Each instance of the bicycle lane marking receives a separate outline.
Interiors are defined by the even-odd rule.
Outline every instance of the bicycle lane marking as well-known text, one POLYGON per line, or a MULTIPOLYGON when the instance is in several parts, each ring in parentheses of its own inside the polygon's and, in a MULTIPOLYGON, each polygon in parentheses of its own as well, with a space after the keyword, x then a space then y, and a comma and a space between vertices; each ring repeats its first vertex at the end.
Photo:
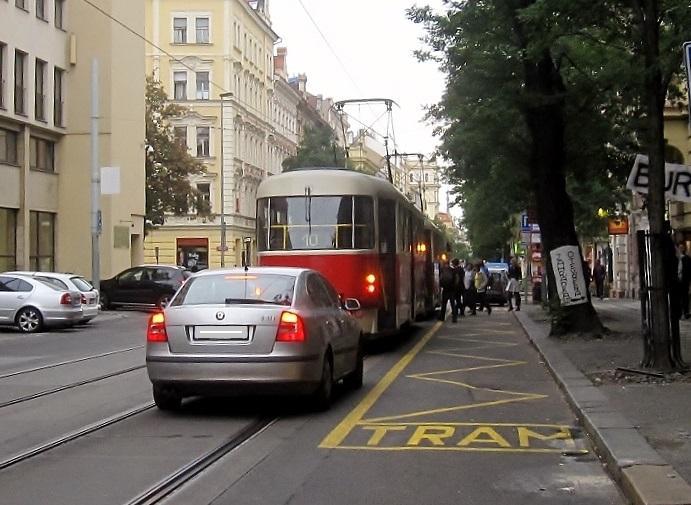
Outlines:
MULTIPOLYGON (((491 388, 480 388, 467 383, 440 376, 483 369, 523 365, 528 364, 523 361, 508 360, 460 353, 460 349, 448 348, 443 351, 428 351, 429 353, 490 362, 486 365, 408 375, 407 378, 450 384, 464 388, 510 396, 505 398, 403 414, 365 419, 365 415, 435 334, 442 324, 438 322, 381 380, 360 403, 325 438, 318 447, 323 448, 382 450, 442 450, 504 452, 559 453, 564 452, 586 454, 587 450, 577 448, 570 426, 557 424, 505 423, 473 423, 438 421, 401 422, 412 418, 445 412, 450 412, 546 398, 546 394, 524 393, 491 388), (345 444, 347 438, 351 443, 345 444)), ((455 340, 459 342, 478 344, 474 349, 519 345, 514 343, 441 336, 440 340, 455 340)))

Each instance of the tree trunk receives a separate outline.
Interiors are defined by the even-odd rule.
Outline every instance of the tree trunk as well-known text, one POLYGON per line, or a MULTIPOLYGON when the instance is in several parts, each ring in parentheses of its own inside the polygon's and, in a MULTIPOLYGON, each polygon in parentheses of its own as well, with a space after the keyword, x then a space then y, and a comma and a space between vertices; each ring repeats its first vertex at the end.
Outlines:
POLYGON ((604 328, 590 301, 574 305, 561 305, 557 290, 557 284, 551 264, 550 251, 562 246, 569 245, 578 247, 580 265, 583 261, 574 222, 572 202, 567 192, 564 169, 565 161, 564 86, 560 75, 548 50, 544 50, 537 60, 526 58, 524 62, 528 100, 524 109, 524 114, 532 139, 531 177, 534 183, 539 223, 542 237, 543 254, 546 258, 550 304, 552 315, 551 335, 560 335, 573 332, 601 334, 604 328))
POLYGON ((666 94, 660 67, 659 38, 659 8, 657 0, 637 0, 636 4, 639 9, 645 65, 644 71, 645 77, 645 100, 647 111, 647 139, 650 170, 647 205, 651 236, 660 238, 651 242, 651 269, 652 277, 650 330, 651 336, 647 340, 646 359, 642 365, 660 370, 672 370, 682 365, 672 358, 672 341, 670 333, 670 318, 668 297, 671 287, 665 271, 664 258, 669 251, 665 251, 665 245, 669 242, 661 239, 665 232, 665 176, 664 167, 665 159, 664 136, 664 102, 666 94))

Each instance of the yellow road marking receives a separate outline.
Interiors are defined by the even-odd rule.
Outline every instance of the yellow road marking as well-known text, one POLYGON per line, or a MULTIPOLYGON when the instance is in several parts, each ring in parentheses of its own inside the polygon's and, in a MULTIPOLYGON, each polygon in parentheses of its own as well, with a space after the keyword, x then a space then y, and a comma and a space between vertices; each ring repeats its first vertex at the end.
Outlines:
POLYGON ((339 446, 364 415, 374 404, 383 393, 408 365, 434 335, 442 325, 442 322, 437 322, 409 352, 398 361, 356 407, 324 438, 319 447, 322 448, 335 448, 339 446))
MULTIPOLYGON (((368 446, 350 446, 342 445, 333 448, 345 449, 381 451, 413 451, 417 450, 432 451, 452 451, 475 452, 496 452, 519 453, 563 453, 564 449, 520 448, 506 448, 484 447, 464 447, 452 446, 448 447, 430 446, 408 446, 390 447, 368 446)), ((590 452, 584 448, 579 450, 569 450, 569 454, 587 454, 590 452)))

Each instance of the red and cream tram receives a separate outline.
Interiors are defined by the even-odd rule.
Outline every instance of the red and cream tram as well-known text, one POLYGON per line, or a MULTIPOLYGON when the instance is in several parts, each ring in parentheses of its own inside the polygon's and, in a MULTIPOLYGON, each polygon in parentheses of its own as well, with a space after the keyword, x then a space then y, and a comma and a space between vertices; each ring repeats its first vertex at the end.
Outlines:
POLYGON ((329 168, 311 168, 291 171, 268 178, 260 184, 257 194, 257 252, 260 266, 297 266, 315 269, 327 277, 343 297, 358 298, 362 307, 359 316, 364 335, 379 336, 395 332, 414 319, 432 314, 439 301, 438 271, 439 259, 447 251, 447 244, 443 234, 402 194, 386 180, 347 169, 329 168))

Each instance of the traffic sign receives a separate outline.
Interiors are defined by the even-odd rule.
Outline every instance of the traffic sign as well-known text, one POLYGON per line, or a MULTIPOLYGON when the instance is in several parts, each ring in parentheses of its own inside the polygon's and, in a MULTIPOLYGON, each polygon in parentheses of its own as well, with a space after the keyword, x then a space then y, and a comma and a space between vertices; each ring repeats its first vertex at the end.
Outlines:
POLYGON ((220 252, 227 252, 229 249, 227 245, 225 246, 220 246, 220 245, 216 247, 216 250, 220 252))

